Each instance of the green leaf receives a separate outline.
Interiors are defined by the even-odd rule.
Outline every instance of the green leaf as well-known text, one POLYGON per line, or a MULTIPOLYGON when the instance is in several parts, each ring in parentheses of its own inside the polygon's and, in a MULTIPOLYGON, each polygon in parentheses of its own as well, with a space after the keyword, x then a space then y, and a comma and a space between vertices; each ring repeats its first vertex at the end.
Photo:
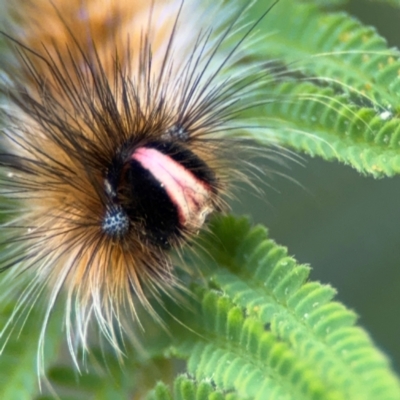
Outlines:
POLYGON ((212 283, 210 288, 197 288, 200 304, 193 313, 180 316, 183 323, 199 334, 188 339, 187 334, 183 337, 177 333, 179 339, 175 346, 175 354, 188 359, 188 370, 198 380, 211 379, 219 390, 233 390, 240 396, 258 399, 383 399, 400 399, 400 384, 391 371, 388 361, 373 345, 367 334, 360 328, 354 326, 356 316, 341 304, 332 300, 335 292, 331 287, 312 282, 306 282, 309 269, 296 263, 283 248, 271 241, 262 227, 251 229, 247 221, 228 218, 215 219, 210 233, 205 236, 196 252, 200 253, 204 247, 208 250, 202 254, 202 264, 207 258, 209 270, 208 277, 212 283))
MULTIPOLYGON (((278 68, 272 62, 269 75, 264 72, 264 79, 260 78, 258 99, 260 106, 250 108, 241 116, 245 119, 252 118, 258 128, 250 131, 251 136, 264 143, 274 143, 329 160, 335 159, 350 165, 362 172, 377 176, 391 176, 400 173, 399 145, 400 81, 400 52, 396 49, 389 49, 385 40, 373 28, 365 26, 348 14, 341 12, 330 12, 309 4, 298 2, 280 1, 258 27, 260 37, 264 36, 264 40, 259 39, 249 50, 253 60, 259 60, 265 70, 265 60, 276 60, 278 68)), ((261 13, 265 6, 262 2, 257 2, 251 13, 252 18, 261 13)))
MULTIPOLYGON (((261 29, 268 34, 268 40, 259 42, 252 52, 258 58, 265 60, 272 56, 287 65, 292 65, 291 70, 311 78, 318 78, 328 84, 359 96, 360 100, 375 102, 384 107, 399 107, 399 101, 400 81, 398 73, 400 66, 398 49, 389 49, 386 40, 376 32, 374 28, 363 25, 355 18, 343 12, 332 12, 322 11, 313 5, 303 5, 298 2, 282 1, 275 6, 269 18, 263 20, 261 29)), ((254 9, 254 13, 259 13, 263 6, 260 1, 254 9)))
POLYGON ((158 383, 154 390, 151 391, 146 398, 146 400, 220 400, 247 400, 232 393, 223 393, 217 389, 207 381, 202 381, 198 382, 195 380, 190 378, 185 375, 181 375, 175 380, 174 385, 173 394, 166 385, 162 383, 158 383))
POLYGON ((358 107, 346 99, 346 95, 336 95, 331 88, 321 88, 309 83, 287 82, 276 87, 272 95, 281 97, 276 102, 272 102, 264 107, 264 112, 274 117, 264 122, 274 132, 266 138, 259 130, 252 135, 260 141, 272 140, 284 146, 301 150, 312 156, 319 156, 329 160, 337 160, 350 165, 359 171, 378 177, 383 175, 390 176, 400 173, 400 119, 393 116, 387 119, 385 114, 366 107, 358 107))

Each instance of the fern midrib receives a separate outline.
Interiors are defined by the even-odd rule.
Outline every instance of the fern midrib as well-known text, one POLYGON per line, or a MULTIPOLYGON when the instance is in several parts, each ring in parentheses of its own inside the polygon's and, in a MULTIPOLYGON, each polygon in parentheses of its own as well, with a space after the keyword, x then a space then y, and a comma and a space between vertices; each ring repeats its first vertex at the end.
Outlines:
MULTIPOLYGON (((232 343, 226 336, 216 334, 215 332, 208 330, 205 331, 203 325, 197 328, 198 332, 203 332, 202 334, 203 338, 207 338, 207 340, 186 340, 179 344, 176 344, 176 348, 183 349, 193 349, 195 345, 200 345, 202 342, 205 349, 208 346, 213 346, 215 351, 220 349, 225 351, 227 355, 231 355, 236 358, 240 358, 245 363, 253 366, 265 376, 269 378, 274 385, 281 390, 283 389, 289 397, 290 399, 303 400, 308 400, 311 398, 298 389, 287 379, 278 373, 272 368, 266 365, 259 358, 249 356, 249 352, 245 349, 238 351, 243 348, 236 343, 232 343)), ((262 388, 264 382, 262 382, 258 388, 258 393, 262 388)), ((228 388, 224 387, 223 390, 238 389, 234 387, 228 388)), ((190 357, 191 353, 187 352, 185 356, 190 357)), ((182 352, 179 352, 179 357, 182 357, 182 352)), ((317 375, 314 379, 318 380, 317 375)))
MULTIPOLYGON (((359 398, 368 398, 368 393, 367 385, 361 385, 354 386, 353 382, 360 382, 360 375, 356 374, 342 358, 333 351, 331 347, 317 337, 311 327, 302 320, 299 319, 297 315, 278 300, 273 294, 267 291, 254 280, 250 274, 243 272, 243 267, 240 274, 232 274, 231 268, 238 272, 240 266, 232 262, 232 264, 223 269, 222 281, 226 279, 226 275, 236 278, 239 278, 242 283, 250 288, 254 292, 260 294, 260 297, 263 297, 263 305, 267 302, 269 298, 273 299, 275 306, 279 309, 282 321, 294 321, 299 331, 303 330, 307 336, 314 338, 314 343, 318 343, 319 347, 323 349, 326 356, 330 355, 330 359, 335 365, 335 372, 338 371, 344 379, 350 389, 352 388, 351 392, 355 394, 365 393, 366 397, 359 398)), ((270 321, 264 321, 259 312, 249 309, 248 311, 254 315, 263 323, 269 323, 270 321)), ((326 376, 320 375, 329 388, 331 385, 326 376)), ((215 282, 221 282, 217 272, 213 275, 215 282)), ((221 288, 229 293, 229 288, 222 284, 221 288)), ((295 346, 291 349, 301 356, 298 350, 295 346)), ((237 305, 248 308, 247 303, 237 305)), ((231 293, 232 300, 235 302, 234 293, 231 293)), ((316 366, 309 365, 311 370, 316 366)), ((290 338, 284 338, 286 339, 290 341, 290 338)))
MULTIPOLYGON (((383 153, 391 150, 396 151, 390 141, 387 143, 377 142, 373 140, 369 141, 363 136, 357 137, 353 134, 338 134, 335 123, 322 125, 317 116, 308 116, 308 118, 299 118, 297 109, 295 112, 287 111, 282 111, 290 104, 294 105, 298 102, 304 102, 304 112, 311 113, 307 108, 307 104, 325 107, 328 112, 337 113, 336 118, 347 118, 350 130, 352 124, 356 121, 351 118, 359 118, 359 124, 365 124, 365 130, 371 129, 369 123, 374 122, 372 118, 368 123, 356 114, 361 110, 353 109, 348 105, 349 100, 341 95, 335 96, 334 92, 330 95, 324 92, 325 89, 310 83, 309 86, 305 87, 308 91, 303 93, 282 93, 282 89, 287 90, 289 82, 283 82, 282 86, 278 85, 275 90, 264 91, 263 96, 274 100, 270 100, 263 107, 273 109, 267 113, 271 116, 263 116, 263 123, 270 129, 279 128, 294 135, 308 135, 312 129, 313 133, 312 136, 322 142, 330 143, 332 139, 339 141, 345 145, 360 146, 364 145, 366 150, 379 150, 383 153), (323 100, 331 100, 333 103, 324 102, 323 100)), ((280 133, 279 130, 273 135, 269 135, 264 139, 268 141, 279 136, 281 143, 291 144, 290 140, 285 133, 280 133)), ((254 134, 259 140, 263 140, 263 136, 254 134)), ((383 125, 387 122, 393 122, 393 118, 387 121, 382 121, 383 125)), ((381 130, 384 126, 377 128, 381 130)))
MULTIPOLYGON (((351 135, 347 136, 341 136, 335 135, 335 131, 322 130, 318 127, 313 129, 313 134, 316 138, 325 140, 327 143, 331 143, 333 139, 346 146, 359 147, 361 151, 365 150, 377 152, 377 155, 388 155, 399 156, 400 154, 399 149, 391 149, 381 144, 374 142, 372 143, 366 142, 364 138, 356 139, 351 135)), ((280 129, 285 129, 293 134, 297 134, 297 131, 308 134, 310 130, 310 125, 303 123, 297 119, 294 121, 288 121, 287 117, 274 115, 274 118, 268 121, 278 121, 280 129), (292 125, 293 130, 288 128, 288 124, 292 125)), ((291 143, 284 134, 279 134, 280 130, 276 136, 281 137, 280 141, 287 144, 291 143)), ((340 155, 338 153, 336 158, 340 159, 340 155)), ((299 137, 302 133, 298 133, 299 137)))
MULTIPOLYGON (((264 138, 260 135, 253 134, 254 138, 262 142, 266 140, 275 140, 280 144, 304 151, 313 156, 318 154, 326 159, 336 159, 350 163, 358 170, 378 176, 385 174, 389 176, 400 171, 400 152, 392 142, 391 137, 386 144, 380 138, 381 134, 387 130, 386 123, 393 124, 393 118, 389 121, 382 121, 381 125, 377 124, 377 116, 368 121, 367 130, 373 124, 374 131, 379 132, 379 136, 365 138, 363 134, 359 139, 352 130, 353 126, 349 125, 350 132, 349 136, 335 134, 337 126, 332 122, 333 128, 328 123, 322 126, 317 120, 309 121, 310 117, 306 119, 299 118, 298 111, 285 113, 277 103, 266 106, 273 109, 267 112, 274 117, 265 117, 263 122, 274 134, 264 138), (315 145, 311 145, 310 141, 314 141, 315 145)), ((339 113, 336 118, 341 118, 343 123, 345 117, 339 113)), ((393 139, 399 137, 397 132, 393 139)), ((349 120, 350 125, 356 122, 349 120)), ((360 123, 366 123, 361 118, 360 123)), ((304 112, 309 112, 305 108, 304 112)))
MULTIPOLYGON (((340 76, 345 72, 343 83, 347 82, 352 79, 356 82, 358 82, 357 89, 361 91, 368 88, 367 84, 369 83, 373 86, 375 94, 385 98, 391 105, 397 104, 399 100, 399 96, 389 90, 388 86, 375 81, 371 75, 366 72, 363 68, 358 68, 352 63, 346 62, 345 58, 332 56, 339 55, 351 54, 352 50, 340 50, 329 52, 314 47, 316 42, 310 41, 305 44, 303 40, 293 41, 287 38, 283 29, 273 35, 274 40, 268 45, 266 45, 264 51, 255 54, 262 54, 264 58, 266 53, 271 55, 279 60, 285 60, 288 65, 305 62, 306 64, 299 70, 309 75, 322 79, 331 79, 332 76, 340 76), (323 76, 317 72, 326 70, 331 71, 330 76, 323 76), (312 63, 312 67, 307 67, 308 62, 312 63), (324 54, 330 57, 324 60, 324 54), (274 45, 274 49, 271 49, 271 43, 274 45), (318 62, 314 61, 318 56, 318 62)), ((392 57, 399 59, 400 53, 382 46, 380 50, 376 49, 363 51, 363 54, 376 54, 382 51, 382 56, 392 57)), ((308 13, 308 18, 313 18, 313 22, 318 22, 318 12, 316 8, 311 6, 301 5, 296 8, 301 13, 308 13)), ((347 16, 343 13, 333 13, 330 18, 337 16, 342 18, 347 16)), ((366 29, 363 26, 358 24, 358 29, 366 29)), ((296 38, 303 39, 302 35, 296 38)), ((340 80, 338 80, 337 84, 341 84, 340 80)), ((268 27, 268 23, 266 23, 266 30, 268 27)))

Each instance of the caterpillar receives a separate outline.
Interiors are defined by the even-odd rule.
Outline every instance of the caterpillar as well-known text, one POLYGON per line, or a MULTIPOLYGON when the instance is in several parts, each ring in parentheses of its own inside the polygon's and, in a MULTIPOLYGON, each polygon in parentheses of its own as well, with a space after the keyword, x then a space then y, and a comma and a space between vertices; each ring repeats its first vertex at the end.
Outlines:
POLYGON ((163 293, 171 293, 182 285, 176 277, 169 253, 192 240, 204 226, 210 214, 227 209, 226 200, 233 179, 246 179, 235 156, 241 142, 232 138, 244 136, 247 122, 240 120, 240 112, 254 103, 254 91, 269 79, 266 65, 240 66, 258 23, 269 12, 268 7, 258 21, 246 22, 247 10, 252 7, 193 0, 157 0, 145 2, 136 0, 19 0, 7 5, 7 18, 2 36, 9 49, 1 63, 2 120, 0 152, 2 206, 6 219, 2 226, 3 238, 0 265, 9 283, 22 273, 30 277, 9 324, 45 291, 49 294, 41 339, 44 340, 46 325, 60 293, 66 293, 65 322, 70 350, 74 354, 74 337, 86 348, 89 321, 95 319, 104 335, 117 348, 120 315, 127 311, 137 322, 137 301, 155 315, 148 296, 156 298, 163 293))

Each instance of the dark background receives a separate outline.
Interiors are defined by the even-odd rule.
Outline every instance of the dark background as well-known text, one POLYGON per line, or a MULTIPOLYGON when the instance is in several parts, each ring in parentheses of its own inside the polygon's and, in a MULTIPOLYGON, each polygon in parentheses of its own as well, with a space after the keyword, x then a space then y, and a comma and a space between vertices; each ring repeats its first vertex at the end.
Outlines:
MULTIPOLYGON (((382 179, 378 180, 363 176, 349 167, 303 156, 302 165, 287 161, 287 167, 273 167, 279 172, 287 175, 290 179, 279 176, 269 179, 263 188, 265 196, 248 195, 244 190, 238 196, 241 202, 234 202, 234 213, 250 215, 254 223, 263 223, 268 227, 271 237, 279 243, 288 247, 289 253, 301 263, 312 265, 311 279, 332 284, 338 291, 337 299, 359 314, 359 323, 368 330, 374 341, 391 359, 395 369, 400 373, 400 177, 382 179)), ((390 46, 400 46, 400 11, 385 5, 360 0, 349 2, 348 10, 366 24, 374 25, 382 36, 387 38, 390 46)))

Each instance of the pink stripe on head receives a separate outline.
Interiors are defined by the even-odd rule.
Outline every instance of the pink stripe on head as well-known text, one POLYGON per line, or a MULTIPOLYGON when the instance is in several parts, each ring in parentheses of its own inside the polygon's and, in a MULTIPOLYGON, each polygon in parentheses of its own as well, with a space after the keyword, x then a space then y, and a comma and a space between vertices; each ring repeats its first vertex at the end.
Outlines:
POLYGON ((194 174, 169 156, 164 154, 158 150, 152 148, 140 147, 132 154, 131 158, 139 162, 144 169, 148 170, 164 189, 167 193, 170 199, 177 208, 181 225, 184 227, 191 226, 201 227, 205 218, 213 209, 211 202, 211 190, 207 184, 194 176, 194 174))

